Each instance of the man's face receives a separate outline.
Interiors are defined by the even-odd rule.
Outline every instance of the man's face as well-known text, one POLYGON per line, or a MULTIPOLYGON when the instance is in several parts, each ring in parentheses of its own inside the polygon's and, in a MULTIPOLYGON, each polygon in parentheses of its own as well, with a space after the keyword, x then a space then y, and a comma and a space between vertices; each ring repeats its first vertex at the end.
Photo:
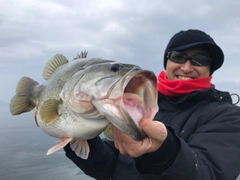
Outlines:
MULTIPOLYGON (((181 64, 176 63, 168 59, 167 61, 166 68, 166 74, 168 79, 173 80, 186 80, 198 78, 209 77, 210 73, 210 65, 206 66, 196 66, 192 65, 190 61, 188 59, 185 63, 181 64)), ((208 56, 208 52, 200 48, 192 48, 181 52, 186 55, 188 57, 199 54, 202 55, 208 56)))

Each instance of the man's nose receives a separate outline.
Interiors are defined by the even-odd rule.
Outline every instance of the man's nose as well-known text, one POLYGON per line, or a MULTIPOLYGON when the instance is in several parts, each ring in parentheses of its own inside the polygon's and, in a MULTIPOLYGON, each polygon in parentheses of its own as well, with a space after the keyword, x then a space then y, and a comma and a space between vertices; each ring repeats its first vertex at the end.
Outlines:
POLYGON ((188 60, 183 64, 181 66, 181 70, 185 72, 186 73, 188 73, 193 71, 193 66, 192 66, 190 61, 188 60))

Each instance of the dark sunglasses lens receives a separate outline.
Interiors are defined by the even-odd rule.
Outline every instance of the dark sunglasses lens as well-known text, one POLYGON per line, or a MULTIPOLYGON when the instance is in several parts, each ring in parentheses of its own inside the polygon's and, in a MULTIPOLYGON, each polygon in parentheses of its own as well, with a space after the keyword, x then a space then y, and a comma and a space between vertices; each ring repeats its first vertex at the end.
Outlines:
POLYGON ((196 56, 192 56, 191 59, 191 64, 195 66, 206 66, 210 65, 210 58, 206 56, 202 55, 194 55, 196 56))
POLYGON ((177 63, 182 64, 186 62, 186 56, 183 54, 179 52, 171 52, 169 56, 169 59, 174 62, 177 63))

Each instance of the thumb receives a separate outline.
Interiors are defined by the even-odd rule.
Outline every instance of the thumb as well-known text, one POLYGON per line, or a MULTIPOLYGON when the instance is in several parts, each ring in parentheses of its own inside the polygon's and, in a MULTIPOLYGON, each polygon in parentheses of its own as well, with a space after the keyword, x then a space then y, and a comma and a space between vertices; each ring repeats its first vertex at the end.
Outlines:
POLYGON ((162 141, 161 142, 165 141, 165 140, 167 136, 167 131, 166 127, 162 122, 149 119, 150 118, 143 118, 140 122, 140 126, 144 132, 148 137, 158 141, 162 141))

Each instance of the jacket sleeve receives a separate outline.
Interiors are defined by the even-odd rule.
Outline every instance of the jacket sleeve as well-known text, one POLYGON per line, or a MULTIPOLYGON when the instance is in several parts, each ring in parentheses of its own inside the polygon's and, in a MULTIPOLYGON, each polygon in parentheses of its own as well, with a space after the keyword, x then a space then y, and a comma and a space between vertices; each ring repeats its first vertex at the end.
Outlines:
MULTIPOLYGON (((212 109, 212 113, 205 116, 201 117, 201 124, 191 127, 192 129, 196 128, 192 134, 186 141, 173 132, 173 135, 180 141, 180 149, 171 165, 157 163, 157 160, 153 161, 154 157, 150 154, 144 158, 145 165, 145 169, 149 174, 154 169, 155 173, 153 174, 160 173, 159 179, 164 180, 231 180, 235 180, 239 174, 240 170, 240 162, 239 158, 240 152, 240 109, 234 106, 231 105, 227 106, 218 106, 220 109, 212 109), (202 123, 202 119, 206 120, 202 123), (156 170, 158 167, 159 171, 156 170)), ((168 153, 161 153, 153 155, 156 157, 166 156, 168 153)), ((171 149, 171 144, 166 148, 171 149)), ((158 153, 159 151, 154 152, 158 153)), ((141 163, 141 161, 137 163, 141 163)))
POLYGON ((68 145, 64 147, 65 153, 68 158, 73 161, 73 163, 77 166, 86 174, 96 179, 101 180, 111 179, 116 165, 117 158, 117 154, 118 152, 111 147, 111 142, 103 141, 100 137, 96 137, 96 138, 89 140, 88 139, 89 148, 90 146, 90 151, 89 156, 87 160, 85 160, 77 156, 76 156, 75 152, 71 149, 69 143, 68 145))

